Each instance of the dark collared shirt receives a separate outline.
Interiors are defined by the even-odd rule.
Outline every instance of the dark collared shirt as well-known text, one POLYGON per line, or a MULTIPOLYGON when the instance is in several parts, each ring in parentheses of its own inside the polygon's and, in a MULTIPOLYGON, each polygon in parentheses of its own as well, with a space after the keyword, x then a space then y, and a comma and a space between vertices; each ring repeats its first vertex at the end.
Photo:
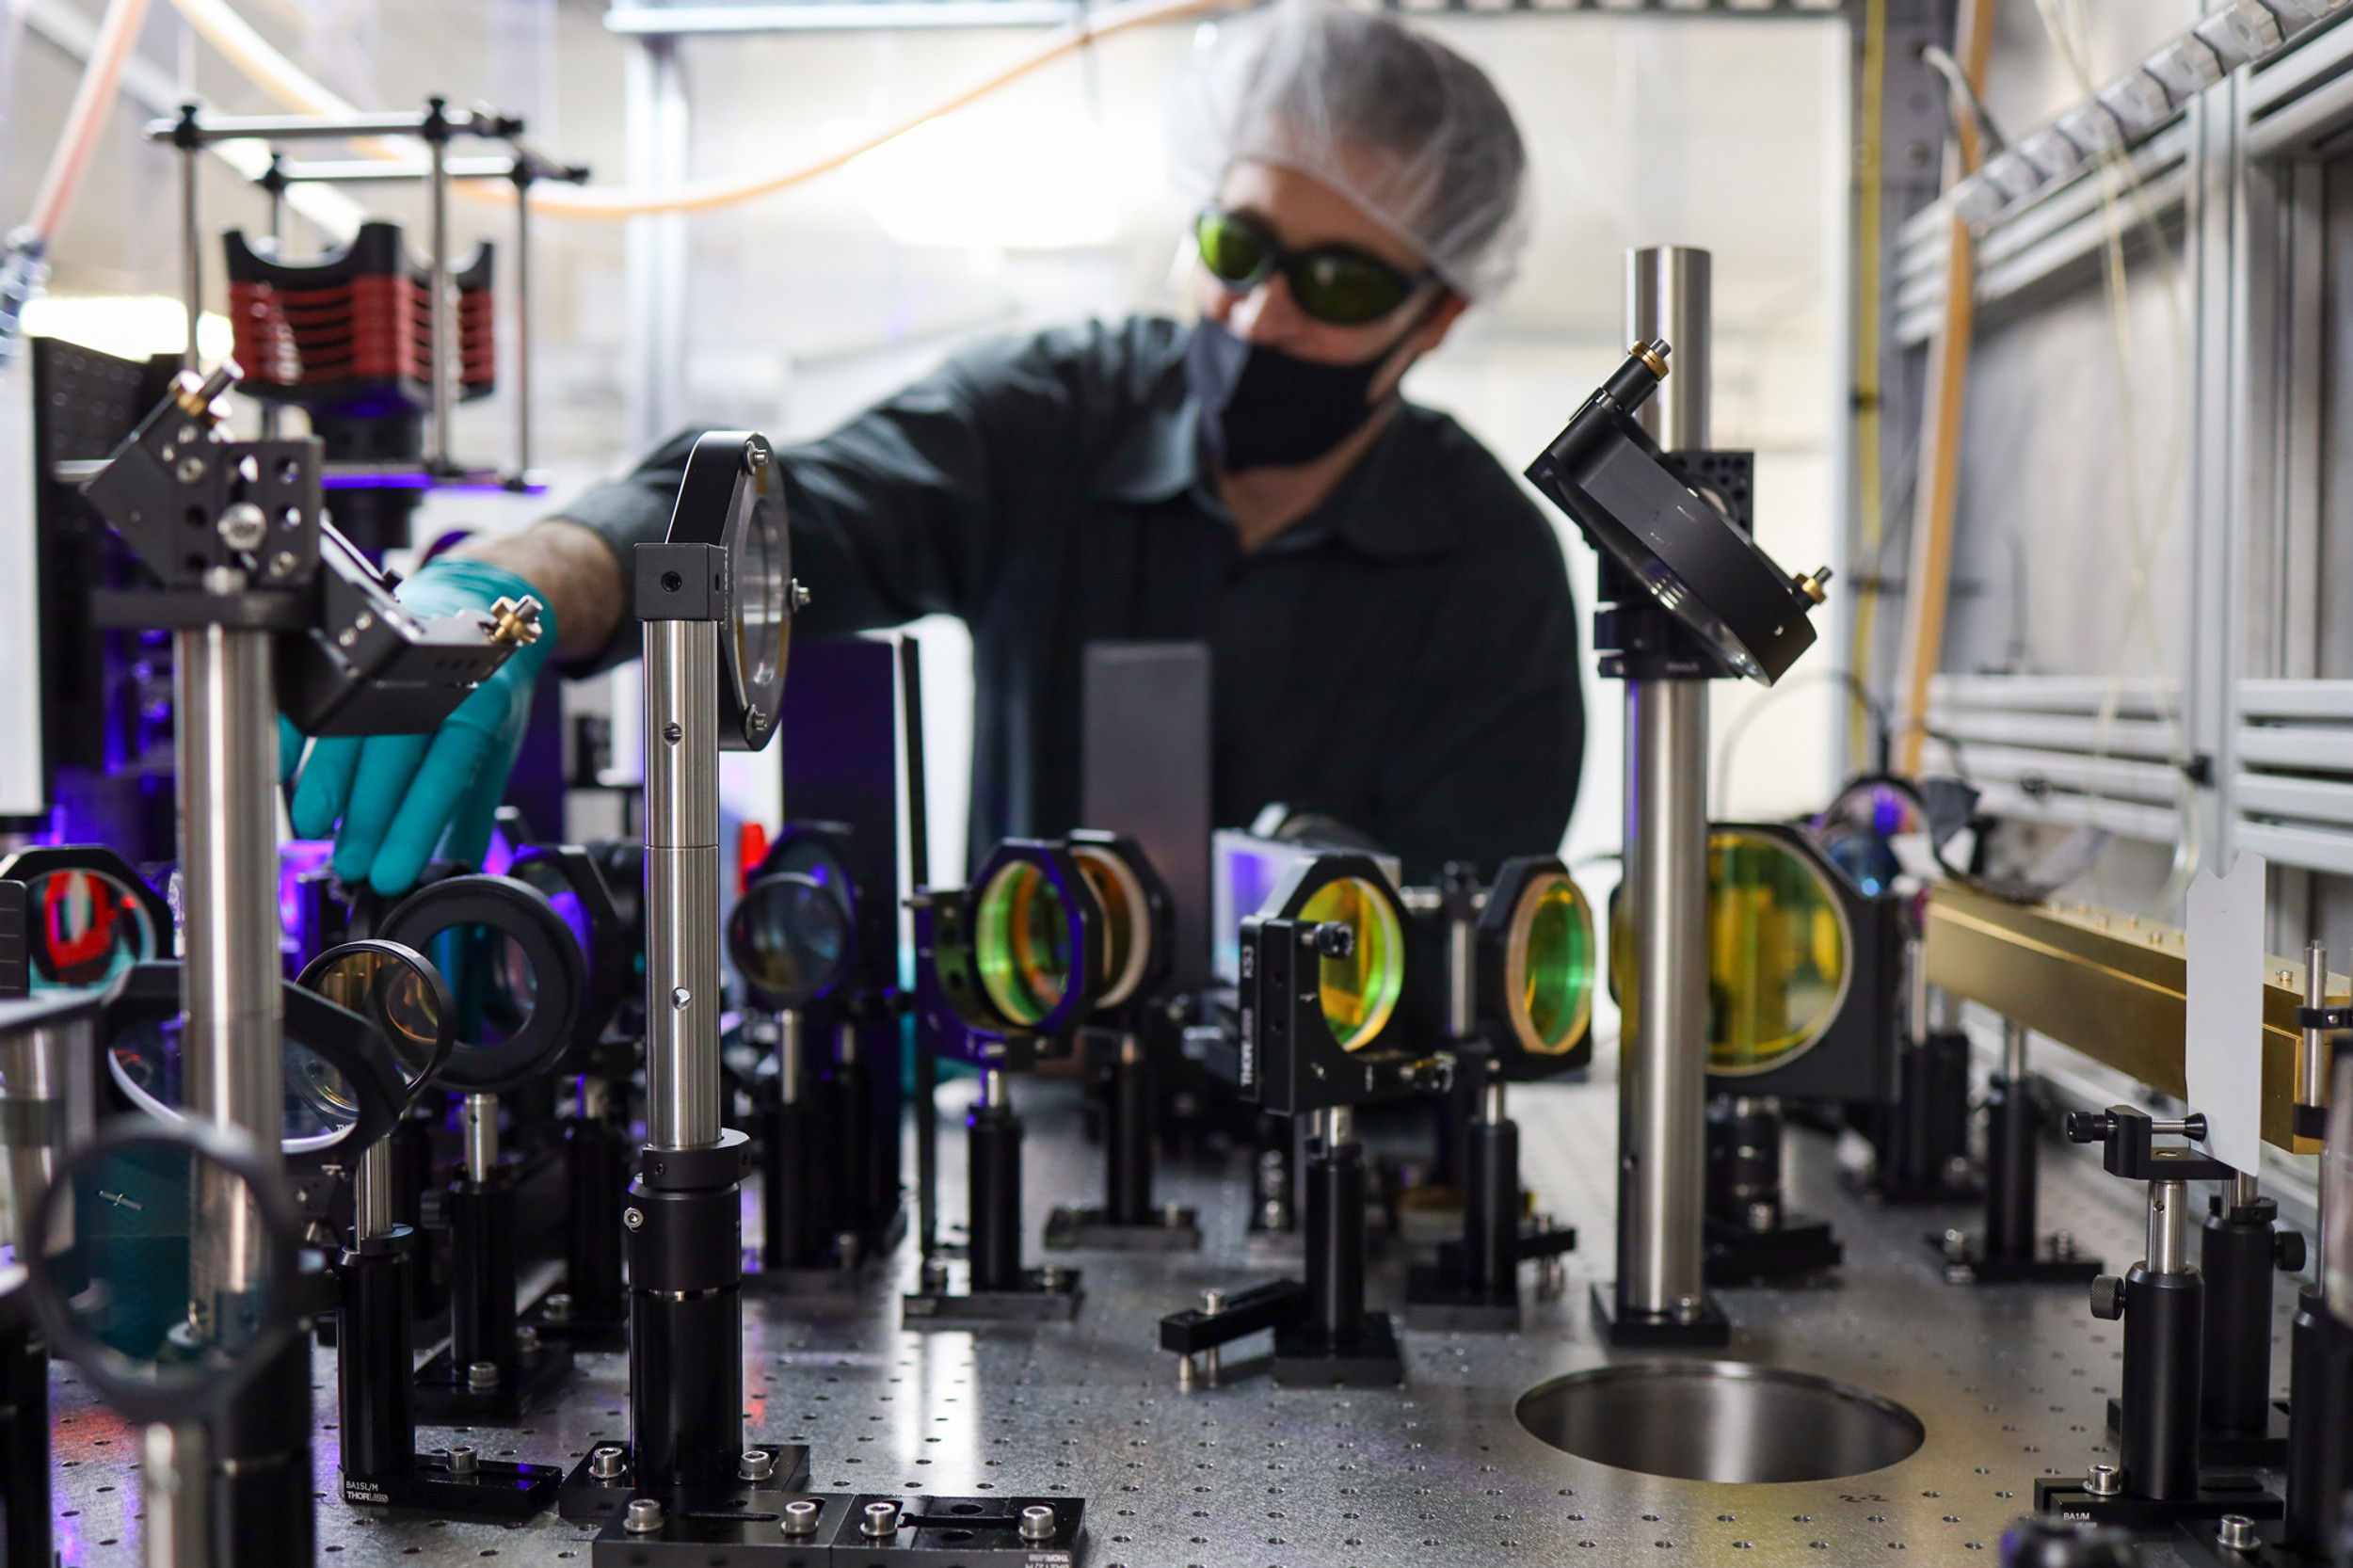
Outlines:
MULTIPOLYGON (((975 859, 1003 836, 1055 836, 1079 825, 1081 650, 1088 640, 1205 640, 1213 651, 1215 820, 1241 826, 1271 801, 1336 816, 1401 856, 1409 877, 1427 877, 1448 858, 1480 862, 1556 850, 1575 801, 1584 736, 1576 617, 1557 535, 1494 457, 1446 415, 1406 405, 1321 508, 1250 552, 1203 475, 1182 360, 1189 328, 1164 319, 1130 318, 991 344, 965 353, 823 440, 783 452, 794 574, 814 596, 794 625, 803 633, 870 630, 944 611, 966 621, 973 635, 976 702, 969 839, 975 859)), ((627 477, 591 489, 563 514, 600 531, 619 550, 663 536, 692 436, 680 436, 627 477)), ((616 663, 638 646, 632 626, 600 663, 616 663)))

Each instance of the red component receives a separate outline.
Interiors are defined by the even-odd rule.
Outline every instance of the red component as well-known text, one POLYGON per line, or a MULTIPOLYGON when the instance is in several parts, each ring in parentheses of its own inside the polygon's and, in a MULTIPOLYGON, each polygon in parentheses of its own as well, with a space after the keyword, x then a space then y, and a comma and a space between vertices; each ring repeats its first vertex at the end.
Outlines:
POLYGON ((747 890, 748 884, 767 856, 770 845, 766 829, 758 821, 742 823, 738 832, 738 897, 747 890))

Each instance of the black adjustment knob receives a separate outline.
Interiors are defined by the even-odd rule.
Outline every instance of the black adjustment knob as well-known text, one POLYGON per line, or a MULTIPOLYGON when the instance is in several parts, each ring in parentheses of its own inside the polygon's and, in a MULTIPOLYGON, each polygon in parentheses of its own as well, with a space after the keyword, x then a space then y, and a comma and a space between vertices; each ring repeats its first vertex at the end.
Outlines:
POLYGON ((1342 921, 1326 921, 1318 925, 1313 934, 1312 943, 1315 951, 1324 958, 1343 959, 1353 955, 1355 943, 1354 928, 1342 921))
POLYGON ((2293 1273, 2301 1272, 2307 1262, 2307 1246, 2305 1239, 2300 1232, 2289 1229, 2280 1231, 2273 1239, 2273 1253, 2275 1267, 2281 1272, 2293 1273))
POLYGON ((2064 1128, 2066 1135, 2071 1142, 2085 1144, 2105 1142, 2115 1134, 2116 1127, 2114 1115, 2106 1112, 2070 1112, 2065 1115, 2064 1128))
POLYGON ((2121 1277, 2103 1274, 2095 1277, 2091 1283, 2089 1294, 2090 1309, 2095 1317, 2109 1320, 2121 1319, 2124 1313, 2125 1283, 2121 1277))

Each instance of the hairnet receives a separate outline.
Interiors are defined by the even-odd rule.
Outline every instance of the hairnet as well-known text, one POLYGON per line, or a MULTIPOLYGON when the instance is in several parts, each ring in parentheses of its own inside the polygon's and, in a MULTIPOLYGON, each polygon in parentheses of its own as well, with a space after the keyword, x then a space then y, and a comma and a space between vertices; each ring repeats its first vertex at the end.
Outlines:
POLYGON ((1236 161, 1262 162, 1300 170, 1337 189, 1424 257, 1445 281, 1470 299, 1490 297, 1511 280, 1522 247, 1526 153, 1511 113, 1481 69, 1440 43, 1384 15, 1351 9, 1328 0, 1279 0, 1268 8, 1219 22, 1214 43, 1197 55, 1177 86, 1170 132, 1174 179, 1186 197, 1207 202, 1236 161))

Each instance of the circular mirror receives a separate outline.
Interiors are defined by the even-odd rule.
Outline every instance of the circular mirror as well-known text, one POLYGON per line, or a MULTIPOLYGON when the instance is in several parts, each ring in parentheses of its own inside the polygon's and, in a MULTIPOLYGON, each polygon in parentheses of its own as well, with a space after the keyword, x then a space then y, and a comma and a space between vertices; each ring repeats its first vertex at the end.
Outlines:
POLYGON ((728 915, 728 940, 730 958, 756 1001, 772 1009, 798 1008, 837 984, 847 968, 852 937, 848 913, 834 893, 807 875, 784 872, 757 878, 728 915))
POLYGON ((1538 1054, 1556 1055, 1569 1052, 1585 1034, 1590 1022, 1595 967, 1595 936, 1593 911, 1577 884, 1562 872, 1532 876, 1517 900, 1505 949, 1505 1000, 1513 1031, 1524 1048, 1538 1054))
POLYGON ((320 954, 304 968, 296 984, 373 1022, 391 1050, 409 1104, 444 1064, 455 1044, 456 1008, 440 973, 421 954, 395 942, 365 940, 344 944, 320 954))
POLYGON ((753 502, 744 517, 733 561, 733 658, 746 704, 757 706, 780 687, 789 614, 789 549, 784 533, 781 502, 768 504, 763 498, 753 502))
POLYGON ((1362 877, 1344 877, 1322 885, 1306 900, 1296 918, 1305 922, 1345 924, 1353 935, 1349 952, 1342 956, 1324 955, 1319 958, 1320 1004, 1328 1028, 1342 1050, 1355 1050, 1376 1039, 1389 1021, 1403 984, 1404 949, 1401 924, 1389 900, 1362 877))
POLYGON ((1843 907, 1821 870, 1795 848, 1767 834, 1721 827, 1710 835, 1708 866, 1709 979, 1709 1072, 1725 1075, 1753 1074, 1784 1065, 1819 1040, 1843 1003, 1850 971, 1851 938, 1843 907))
POLYGON ((1031 860, 1016 859, 1002 866, 982 888, 975 924, 974 950, 986 998, 1005 1018, 1017 1025, 1038 1025, 1060 1004, 1071 984, 1074 956, 1074 921, 1064 898, 1043 868, 1031 860))
POLYGON ((74 1362, 104 1399, 136 1421, 187 1419, 210 1407, 280 1350, 295 1327, 295 1290, 299 1225, 292 1205, 247 1139, 211 1125, 163 1126, 136 1118, 113 1126, 68 1157, 36 1207, 32 1235, 43 1239, 24 1256, 31 1304, 56 1352, 74 1362))
MULTIPOLYGON (((364 1121, 373 1121, 352 1072, 295 1036, 299 1021, 288 1018, 280 1057, 281 1148, 288 1156, 313 1153, 340 1144, 364 1121)), ((183 1062, 183 1025, 176 1012, 162 1016, 142 1007, 138 1016, 112 1031, 104 1058, 110 1078, 130 1104, 157 1120, 177 1124, 184 1120, 185 1076, 183 1062)))
POLYGON ((115 875, 90 869, 58 868, 26 877, 27 908, 31 930, 30 955, 36 987, 92 987, 105 984, 131 965, 156 958, 167 935, 158 931, 145 899, 115 875))
POLYGON ((1153 957, 1151 916, 1145 890, 1135 872, 1121 856, 1099 844, 1073 843, 1069 849, 1103 912, 1105 920, 1098 1007, 1111 1008, 1128 1000, 1140 985, 1153 957))

